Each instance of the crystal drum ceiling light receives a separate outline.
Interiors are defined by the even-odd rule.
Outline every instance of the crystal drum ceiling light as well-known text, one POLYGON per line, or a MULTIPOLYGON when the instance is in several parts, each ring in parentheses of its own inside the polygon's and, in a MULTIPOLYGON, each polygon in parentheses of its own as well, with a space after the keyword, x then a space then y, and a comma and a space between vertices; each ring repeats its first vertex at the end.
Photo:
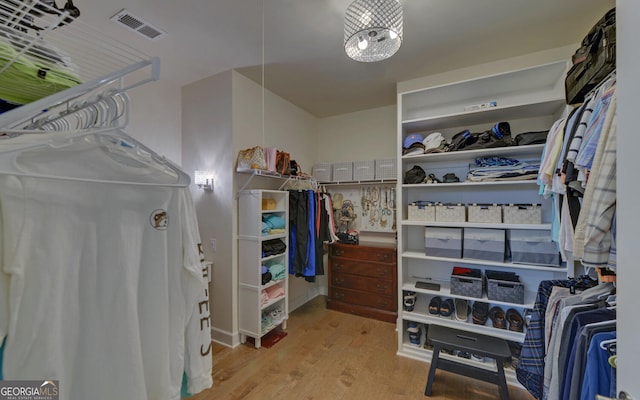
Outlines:
POLYGON ((350 4, 345 13, 344 28, 344 43, 345 51, 349 57, 357 61, 366 62, 376 62, 390 57, 397 52, 401 45, 403 32, 403 11, 399 0, 355 0, 350 4))

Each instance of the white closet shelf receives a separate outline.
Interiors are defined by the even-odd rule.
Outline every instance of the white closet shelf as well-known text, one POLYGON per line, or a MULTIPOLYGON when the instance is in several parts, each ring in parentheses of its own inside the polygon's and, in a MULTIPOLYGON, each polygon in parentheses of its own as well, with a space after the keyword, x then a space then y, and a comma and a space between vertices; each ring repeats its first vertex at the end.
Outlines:
POLYGON ((460 222, 436 222, 418 221, 402 220, 399 224, 408 226, 441 227, 477 228, 513 229, 524 230, 551 230, 551 224, 517 224, 495 223, 482 223, 460 222))
POLYGON ((498 262, 486 260, 456 258, 438 257, 425 255, 424 251, 403 251, 400 256, 407 258, 439 261, 460 264, 491 266, 530 270, 554 272, 560 272, 566 274, 567 270, 566 266, 560 266, 556 267, 526 264, 522 264, 503 262, 498 262))
POLYGON ((261 311, 266 309, 271 306, 285 299, 286 297, 286 295, 282 295, 278 297, 273 299, 270 299, 267 303, 261 304, 261 311))
POLYGON ((468 112, 453 113, 445 115, 440 115, 435 117, 421 118, 402 121, 403 130, 408 133, 422 131, 437 130, 482 124, 492 124, 498 121, 507 121, 515 119, 528 118, 553 114, 565 106, 565 98, 551 98, 534 104, 515 104, 502 107, 500 106, 468 112))
POLYGON ((448 190, 458 188, 462 189, 474 186, 538 186, 537 182, 534 178, 529 180, 496 181, 488 181, 480 182, 466 181, 454 183, 416 184, 403 184, 402 188, 408 188, 427 187, 434 190, 441 189, 446 189, 448 190))
POLYGON ((397 179, 376 179, 372 180, 364 180, 344 181, 320 182, 318 183, 326 186, 349 185, 363 185, 386 184, 395 184, 397 181, 397 179))
POLYGON ((283 283, 285 283, 285 280, 283 279, 279 279, 281 280, 272 280, 267 283, 263 285, 262 284, 262 289, 266 289, 273 286, 283 283))
POLYGON ((544 148, 544 144, 536 144, 538 145, 513 146, 483 149, 467 150, 439 153, 433 153, 414 155, 403 156, 402 159, 405 162, 413 161, 415 162, 426 161, 430 162, 435 161, 455 161, 474 160, 478 157, 489 156, 514 156, 534 154, 538 157, 544 148))
POLYGON ((282 238, 286 238, 288 234, 284 233, 282 234, 270 235, 262 236, 240 235, 238 235, 238 239, 242 240, 259 241, 264 241, 274 239, 282 238))
POLYGON ((37 100, 31 101, 22 106, 0 115, 0 127, 7 129, 18 127, 33 118, 59 111, 60 107, 68 107, 70 102, 84 96, 92 95, 96 90, 115 83, 123 92, 137 86, 159 79, 159 58, 151 57, 130 46, 96 30, 94 26, 84 23, 83 17, 70 17, 68 13, 51 7, 44 2, 35 2, 30 0, 15 0, 10 2, 3 2, 3 10, 0 14, 0 44, 16 51, 16 55, 0 65, 0 71, 32 65, 46 69, 48 74, 70 74, 78 77, 79 85, 59 91, 37 100), (47 8, 47 12, 32 12, 36 3, 38 7, 47 8), (60 21, 65 21, 64 25, 59 26, 60 21))
MULTIPOLYGON (((450 291, 450 281, 433 281, 440 284, 440 290, 419 289, 415 287, 415 283, 418 279, 412 278, 405 281, 401 289, 418 293, 423 293, 432 296, 439 296, 443 298, 459 298, 474 301, 478 301, 519 309, 533 308, 537 292, 524 290, 524 304, 490 300, 487 297, 485 292, 482 298, 458 295, 452 295, 450 291)), ((420 310, 428 310, 428 303, 418 298, 415 305, 415 309, 420 310)), ((438 321, 447 319, 445 318, 438 318, 438 321)), ((431 314, 424 314, 430 316, 430 315, 431 314)), ((468 325, 462 325, 465 327, 468 325)))

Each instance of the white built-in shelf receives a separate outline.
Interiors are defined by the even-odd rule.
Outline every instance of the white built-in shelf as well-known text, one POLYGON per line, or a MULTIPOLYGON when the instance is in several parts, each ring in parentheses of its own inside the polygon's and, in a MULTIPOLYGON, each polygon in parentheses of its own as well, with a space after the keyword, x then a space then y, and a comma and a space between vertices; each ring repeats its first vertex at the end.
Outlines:
MULTIPOLYGON (((419 279, 409 278, 403 284, 402 289, 419 293, 428 294, 432 296, 440 296, 443 300, 446 298, 459 298, 474 301, 479 301, 501 306, 505 307, 521 309, 526 308, 533 308, 536 296, 536 291, 527 291, 525 286, 524 295, 524 304, 505 302, 487 299, 486 293, 483 293, 483 297, 481 298, 459 295, 452 295, 450 291, 450 281, 434 281, 432 282, 440 284, 440 290, 421 289, 415 287, 415 282, 419 279)), ((413 310, 424 310, 427 314, 428 306, 427 302, 421 302, 419 297, 413 310)), ((446 320, 446 318, 439 318, 438 321, 442 320, 446 320)))
POLYGON ((263 285, 262 284, 262 289, 266 289, 270 287, 284 282, 284 279, 279 279, 281 280, 272 280, 263 285))
POLYGON ((538 265, 503 262, 499 262, 487 260, 474 259, 456 258, 438 257, 425 255, 424 251, 405 251, 401 253, 402 257, 414 259, 419 259, 435 261, 448 262, 454 264, 467 264, 488 266, 501 267, 516 269, 535 270, 540 271, 557 272, 566 273, 567 270, 566 266, 561 266, 555 267, 538 265))
POLYGON ((243 240, 251 240, 253 241, 260 240, 264 241, 274 239, 283 238, 287 238, 287 233, 283 233, 281 234, 268 235, 262 236, 242 235, 238 235, 238 239, 243 240))
POLYGON ((483 228, 506 229, 531 230, 551 230, 551 224, 517 224, 495 223, 483 223, 461 222, 436 222, 418 221, 402 220, 399 224, 409 226, 451 227, 468 228, 483 228))
POLYGON ((537 186, 537 181, 533 178, 528 180, 495 181, 487 181, 479 182, 467 181, 452 183, 441 183, 429 184, 425 183, 421 184, 403 184, 402 188, 412 188, 427 187, 431 190, 444 189, 450 190, 451 189, 463 189, 474 186, 537 186))
POLYGON ((268 302, 261 305, 261 310, 264 310, 277 303, 280 301, 285 299, 286 295, 283 295, 273 299, 269 299, 269 301, 268 302))
MULTIPOLYGON (((534 104, 518 104, 501 107, 501 106, 473 111, 467 112, 463 111, 434 117, 408 120, 402 122, 403 129, 407 132, 414 132, 434 130, 440 130, 449 128, 460 127, 482 124, 493 124, 497 121, 506 121, 523 118, 530 118, 552 114, 562 108, 566 104, 564 98, 553 98, 534 104)), ((511 134, 517 134, 515 131, 511 134)))
POLYGON ((513 146, 493 148, 483 149, 467 150, 439 153, 433 153, 413 155, 403 156, 402 160, 406 162, 412 161, 416 162, 425 161, 431 162, 436 161, 458 161, 473 160, 478 157, 493 156, 505 156, 516 157, 521 155, 540 154, 544 148, 544 144, 536 144, 538 145, 513 146))

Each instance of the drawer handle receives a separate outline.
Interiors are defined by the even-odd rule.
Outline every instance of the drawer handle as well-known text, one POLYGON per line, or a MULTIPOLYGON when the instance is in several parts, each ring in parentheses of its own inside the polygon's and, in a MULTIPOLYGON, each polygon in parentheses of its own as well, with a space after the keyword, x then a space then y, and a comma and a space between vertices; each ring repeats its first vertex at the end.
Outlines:
POLYGON ((384 268, 378 268, 377 271, 378 271, 378 275, 384 276, 385 275, 388 273, 388 270, 384 268))
POLYGON ((387 289, 387 285, 385 285, 377 284, 376 287, 380 292, 385 292, 387 289))
POLYGON ((382 260, 384 261, 388 260, 389 256, 389 254, 387 253, 383 254, 378 254, 377 256, 378 260, 382 260))
POLYGON ((389 304, 387 300, 380 300, 379 298, 378 303, 378 305, 381 306, 385 307, 389 304))
POLYGON ((336 249, 335 251, 335 255, 338 256, 342 256, 344 254, 344 250, 336 249))
POLYGON ((340 299, 344 297, 344 293, 338 292, 336 292, 334 297, 337 299, 340 299))
POLYGON ((343 269, 343 265, 341 264, 335 264, 334 269, 338 270, 342 270, 343 269))
POLYGON ((334 281, 335 284, 340 285, 344 283, 344 279, 335 278, 334 281))

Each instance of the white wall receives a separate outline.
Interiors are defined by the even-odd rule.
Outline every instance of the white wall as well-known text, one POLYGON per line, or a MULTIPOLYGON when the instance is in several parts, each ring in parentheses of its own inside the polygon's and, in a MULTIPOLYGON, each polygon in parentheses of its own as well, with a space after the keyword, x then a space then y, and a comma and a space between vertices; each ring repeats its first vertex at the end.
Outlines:
POLYGON ((181 88, 160 80, 159 81, 146 84, 133 89, 127 92, 130 97, 131 116, 129 125, 125 131, 161 155, 179 165, 182 160, 181 118, 182 113, 181 88))
POLYGON ((232 119, 232 90, 231 71, 207 78, 184 87, 182 91, 182 136, 184 169, 192 176, 194 170, 213 171, 214 185, 214 192, 205 192, 192 185, 192 189, 201 237, 206 259, 213 261, 212 281, 210 289, 212 324, 212 332, 214 340, 231 346, 237 330, 237 275, 233 267, 234 232, 229 228, 233 226, 234 204, 233 175, 234 161, 232 151, 233 132, 232 119), (214 254, 209 240, 215 237, 217 250, 214 254))

